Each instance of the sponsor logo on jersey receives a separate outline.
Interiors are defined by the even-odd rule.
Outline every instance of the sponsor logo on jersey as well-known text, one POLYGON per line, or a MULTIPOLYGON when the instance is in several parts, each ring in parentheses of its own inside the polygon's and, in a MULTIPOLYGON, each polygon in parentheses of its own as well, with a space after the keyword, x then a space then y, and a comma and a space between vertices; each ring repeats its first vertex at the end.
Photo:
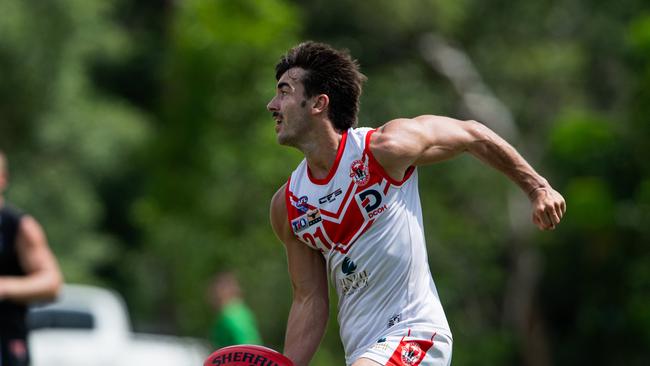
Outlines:
POLYGON ((385 337, 381 337, 372 347, 371 345, 371 349, 381 351, 386 351, 389 349, 389 345, 390 344, 386 343, 386 339, 385 337))
POLYGON ((292 201, 292 204, 300 211, 304 213, 308 211, 308 198, 307 196, 303 196, 294 201, 292 201))
POLYGON ((323 204, 327 202, 334 202, 336 199, 336 197, 342 194, 342 190, 343 189, 339 188, 333 192, 327 194, 327 195, 320 198, 319 199, 319 204, 323 204))
POLYGON ((418 343, 414 342, 408 342, 402 346, 401 359, 405 366, 411 366, 419 364, 424 355, 423 351, 420 347, 418 343))
POLYGON ((376 217, 388 210, 388 205, 383 203, 384 197, 381 192, 378 185, 373 185, 372 187, 363 191, 357 195, 358 202, 365 212, 368 219, 371 219, 376 217))
POLYGON ((354 180, 358 186, 364 186, 368 183, 370 178, 369 173, 368 165, 362 160, 356 160, 351 163, 350 169, 350 177, 354 179, 354 180))
POLYGON ((388 321, 388 326, 389 328, 400 322, 402 314, 400 313, 398 314, 396 314, 390 317, 388 321))
POLYGON ((350 258, 346 256, 343 261, 341 269, 345 277, 339 279, 338 283, 342 291, 343 295, 350 295, 361 289, 362 289, 368 286, 368 280, 369 276, 368 272, 364 270, 360 272, 356 272, 357 266, 350 258))
POLYGON ((322 220, 319 209, 315 209, 308 212, 307 212, 306 216, 308 220, 308 226, 312 226, 322 221, 322 220))
POLYGON ((357 267, 355 263, 348 257, 346 256, 344 259, 342 266, 342 272, 346 275, 352 275, 356 271, 357 267))
POLYGON ((291 221, 292 230, 297 234, 310 227, 317 224, 322 221, 322 217, 321 217, 319 209, 315 209, 307 212, 307 213, 291 221))

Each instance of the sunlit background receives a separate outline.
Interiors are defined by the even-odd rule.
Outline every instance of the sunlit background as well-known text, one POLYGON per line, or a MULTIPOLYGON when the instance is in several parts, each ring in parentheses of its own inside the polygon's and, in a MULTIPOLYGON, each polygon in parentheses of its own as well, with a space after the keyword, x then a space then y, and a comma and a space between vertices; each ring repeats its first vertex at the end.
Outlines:
MULTIPOLYGON (((117 290, 125 299, 136 331, 207 339, 213 315, 205 290, 217 271, 233 270, 243 284, 245 299, 256 316, 265 345, 281 350, 291 296, 283 246, 274 236, 268 222, 269 201, 302 157, 298 152, 275 144, 274 122, 264 107, 275 91, 274 64, 289 47, 309 38, 351 50, 369 79, 362 97, 361 126, 377 126, 393 118, 435 114, 482 121, 506 138, 567 198, 565 222, 552 232, 538 232, 531 223, 525 195, 501 175, 469 156, 419 170, 430 266, 454 335, 453 365, 647 365, 650 359, 650 122, 650 4, 645 0, 486 1, 482 0, 316 0, 307 2, 284 0, 71 0, 49 1, 2 0, 0 8, 0 148, 9 155, 11 179, 7 200, 35 216, 43 225, 68 283, 93 285, 117 290)), ((312 364, 318 366, 344 365, 333 294, 328 332, 312 364)))

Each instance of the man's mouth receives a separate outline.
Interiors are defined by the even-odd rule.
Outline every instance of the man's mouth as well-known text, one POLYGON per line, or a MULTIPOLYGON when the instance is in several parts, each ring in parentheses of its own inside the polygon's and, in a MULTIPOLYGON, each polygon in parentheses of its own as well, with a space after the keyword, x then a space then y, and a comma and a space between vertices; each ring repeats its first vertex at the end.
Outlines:
POLYGON ((280 124, 282 121, 282 116, 281 114, 277 112, 273 112, 273 118, 276 122, 276 124, 280 124))

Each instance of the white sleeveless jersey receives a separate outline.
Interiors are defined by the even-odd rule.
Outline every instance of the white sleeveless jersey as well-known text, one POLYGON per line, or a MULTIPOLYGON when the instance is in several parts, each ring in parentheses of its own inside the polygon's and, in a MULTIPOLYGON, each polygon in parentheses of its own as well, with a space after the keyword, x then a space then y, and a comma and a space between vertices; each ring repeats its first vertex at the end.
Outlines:
POLYGON ((439 332, 451 336, 447 322, 429 268, 424 236, 416 168, 410 167, 402 181, 396 181, 388 176, 367 147, 374 129, 360 128, 347 130, 342 136, 336 160, 327 177, 320 180, 312 177, 305 159, 293 172, 286 187, 286 201, 289 222, 295 235, 308 246, 321 252, 326 261, 330 282, 335 287, 339 297, 338 314, 341 338, 345 349, 347 363, 351 363, 382 337, 401 334, 408 330, 439 332))

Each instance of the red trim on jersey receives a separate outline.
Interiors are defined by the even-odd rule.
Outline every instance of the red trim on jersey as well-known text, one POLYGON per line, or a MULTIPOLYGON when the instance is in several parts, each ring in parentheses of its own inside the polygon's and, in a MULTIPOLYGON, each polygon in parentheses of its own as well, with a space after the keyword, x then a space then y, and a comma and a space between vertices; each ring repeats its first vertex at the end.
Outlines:
POLYGON ((291 175, 290 175, 287 181, 285 189, 285 202, 287 213, 287 218, 290 230, 291 228, 292 213, 290 212, 290 208, 293 207, 290 200, 290 195, 293 195, 292 194, 289 189, 291 180, 291 175))
POLYGON ((383 191, 384 195, 387 195, 388 193, 388 191, 391 185, 390 182, 387 182, 387 183, 383 191))
POLYGON ((353 191, 354 191, 354 182, 355 181, 351 180, 345 195, 336 213, 331 212, 327 210, 321 209, 321 214, 325 216, 327 216, 338 219, 342 213, 343 210, 347 203, 348 199, 353 191))
POLYGON ((406 171, 402 180, 400 181, 394 179, 388 175, 383 167, 377 160, 373 154, 370 148, 370 141, 371 135, 377 130, 370 130, 366 135, 365 140, 365 144, 364 151, 369 157, 369 165, 371 165, 390 183, 397 186, 400 186, 410 178, 415 169, 415 166, 409 166, 406 171))
POLYGON ((347 254, 352 247, 361 236, 371 227, 375 220, 376 219, 372 219, 362 228, 361 232, 359 232, 354 240, 348 244, 337 244, 333 249, 338 251, 343 254, 347 254))
POLYGON ((337 155, 334 163, 330 169, 327 176, 323 179, 318 179, 312 176, 311 171, 307 163, 307 173, 308 177, 312 183, 319 185, 323 185, 328 184, 336 172, 338 167, 346 145, 348 131, 347 130, 343 132, 341 140, 337 151, 337 155))

